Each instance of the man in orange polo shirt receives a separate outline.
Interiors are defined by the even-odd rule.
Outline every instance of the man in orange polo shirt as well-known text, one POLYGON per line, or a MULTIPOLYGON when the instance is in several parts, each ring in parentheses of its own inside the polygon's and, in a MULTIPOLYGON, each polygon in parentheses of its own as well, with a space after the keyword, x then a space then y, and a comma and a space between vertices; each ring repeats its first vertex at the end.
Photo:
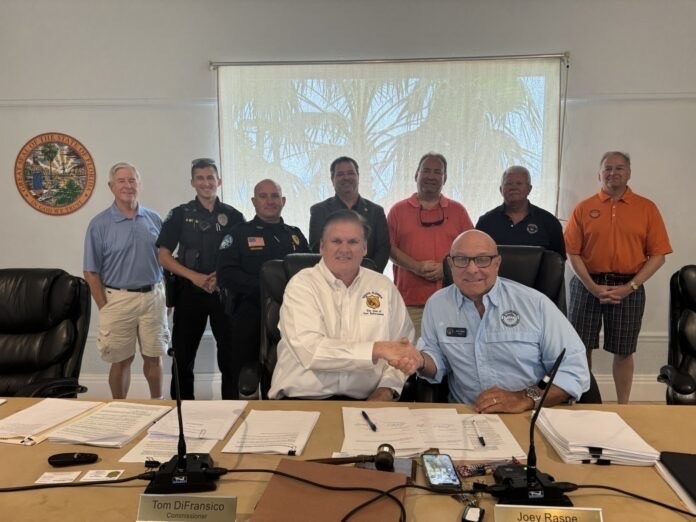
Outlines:
POLYGON ((568 258, 575 274, 570 283, 569 318, 585 345, 590 368, 592 350, 599 348, 599 330, 604 322, 604 349, 614 354, 613 372, 618 404, 628 403, 631 390, 634 364, 633 360, 645 305, 645 293, 643 285, 664 263, 666 254, 673 252, 660 212, 653 202, 634 193, 627 185, 631 173, 629 155, 622 152, 610 151, 602 156, 598 177, 602 187, 598 193, 579 203, 572 213, 564 233, 568 258))
POLYGON ((426 154, 420 159, 415 176, 418 191, 411 196, 394 204, 387 216, 391 246, 390 256, 393 263, 394 281, 406 304, 410 316, 416 330, 416 338, 420 337, 420 326, 424 306, 428 298, 436 291, 442 287, 443 267, 443 259, 448 253, 453 240, 462 232, 474 228, 471 220, 466 210, 461 204, 442 195, 442 188, 447 179, 447 161, 442 154, 431 152, 426 154))

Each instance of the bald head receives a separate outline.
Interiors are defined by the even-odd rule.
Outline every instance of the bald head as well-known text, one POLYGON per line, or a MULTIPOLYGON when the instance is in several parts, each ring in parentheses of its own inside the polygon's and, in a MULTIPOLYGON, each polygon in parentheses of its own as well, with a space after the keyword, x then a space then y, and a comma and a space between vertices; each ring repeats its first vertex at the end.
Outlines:
POLYGON ((494 285, 497 277, 501 259, 499 255, 495 241, 487 234, 478 230, 469 230, 459 235, 452 244, 448 261, 451 269, 454 283, 464 296, 474 301, 479 301, 494 285))
POLYGON ((282 190, 279 184, 270 179, 264 179, 257 183, 254 189, 254 195, 252 198, 252 203, 255 209, 257 217, 268 223, 276 223, 280 222, 281 213, 286 201, 285 197, 282 196, 282 190))
POLYGON ((462 233, 458 236, 454 240, 450 250, 450 255, 465 255, 470 257, 482 254, 493 255, 497 254, 497 246, 494 240, 486 233, 476 229, 472 229, 462 233))

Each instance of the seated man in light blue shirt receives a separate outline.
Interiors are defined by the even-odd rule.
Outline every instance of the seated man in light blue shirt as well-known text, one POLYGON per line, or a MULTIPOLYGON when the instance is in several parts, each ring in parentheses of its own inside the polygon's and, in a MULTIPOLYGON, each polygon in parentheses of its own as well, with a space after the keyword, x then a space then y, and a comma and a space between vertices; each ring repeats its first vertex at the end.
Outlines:
POLYGON ((544 404, 550 406, 578 397, 589 388, 589 372, 583 344, 572 326, 555 304, 540 292, 516 282, 497 276, 501 260, 492 237, 478 230, 470 230, 459 235, 453 242, 448 259, 452 272, 454 284, 440 290, 429 299, 425 307, 422 324, 422 335, 417 346, 422 355, 417 374, 431 382, 439 382, 448 375, 450 401, 470 404, 480 413, 505 412, 521 412, 537 407, 541 393, 537 385, 550 370, 561 351, 566 347, 566 352, 544 404))

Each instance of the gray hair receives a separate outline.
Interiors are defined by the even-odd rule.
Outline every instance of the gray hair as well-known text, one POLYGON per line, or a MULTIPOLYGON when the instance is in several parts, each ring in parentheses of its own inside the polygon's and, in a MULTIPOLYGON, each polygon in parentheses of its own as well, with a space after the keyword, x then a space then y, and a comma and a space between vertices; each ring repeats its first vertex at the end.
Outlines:
POLYGON ((113 182, 115 176, 117 171, 121 169, 130 169, 135 175, 139 182, 140 180, 140 175, 136 167, 129 163, 125 162, 118 162, 111 167, 109 171, 109 183, 113 182))
POLYGON ((527 184, 531 186, 531 176, 529 171, 526 167, 518 165, 514 165, 507 168, 503 173, 501 179, 501 185, 503 185, 505 181, 507 175, 513 172, 522 172, 526 178, 527 184))
POLYGON ((604 153, 600 161, 600 167, 604 161, 610 157, 616 155, 620 156, 624 159, 630 169, 630 166, 631 162, 629 154, 624 152, 618 151, 609 151, 604 153))

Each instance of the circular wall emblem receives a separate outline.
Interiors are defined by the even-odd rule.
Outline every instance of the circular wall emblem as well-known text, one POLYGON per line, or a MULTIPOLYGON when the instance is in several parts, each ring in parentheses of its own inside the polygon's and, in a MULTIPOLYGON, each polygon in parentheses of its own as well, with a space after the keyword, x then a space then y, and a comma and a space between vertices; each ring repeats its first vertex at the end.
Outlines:
POLYGON ((88 201, 95 187, 96 171, 93 159, 85 147, 76 139, 62 133, 46 133, 33 137, 22 147, 16 159, 14 172, 17 189, 26 202, 40 212, 51 215, 65 215, 76 211, 88 201))

